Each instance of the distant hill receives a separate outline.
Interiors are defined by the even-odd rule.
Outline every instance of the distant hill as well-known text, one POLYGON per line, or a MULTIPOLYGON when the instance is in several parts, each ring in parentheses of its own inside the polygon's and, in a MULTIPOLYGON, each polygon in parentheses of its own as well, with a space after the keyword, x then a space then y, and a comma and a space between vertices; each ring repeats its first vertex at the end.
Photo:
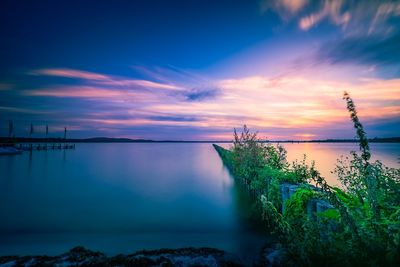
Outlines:
POLYGON ((90 142, 97 143, 118 143, 137 142, 154 142, 153 140, 139 139, 120 138, 99 137, 94 137, 92 138, 80 139, 75 139, 80 141, 76 141, 78 142, 85 142, 92 143, 90 142))

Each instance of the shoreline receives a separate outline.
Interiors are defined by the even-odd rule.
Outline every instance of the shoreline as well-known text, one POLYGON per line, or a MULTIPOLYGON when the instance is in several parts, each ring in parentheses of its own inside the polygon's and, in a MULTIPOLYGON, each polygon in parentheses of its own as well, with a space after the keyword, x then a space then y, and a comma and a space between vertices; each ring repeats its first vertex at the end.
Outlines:
POLYGON ((214 248, 208 247, 195 248, 193 247, 170 249, 165 248, 153 250, 142 250, 129 254, 120 254, 113 256, 108 256, 104 253, 88 249, 82 246, 77 246, 62 254, 55 256, 40 255, 18 256, 0 256, 0 267, 11 266, 280 266, 280 250, 275 248, 265 247, 260 251, 257 262, 250 262, 242 259, 238 255, 214 248))

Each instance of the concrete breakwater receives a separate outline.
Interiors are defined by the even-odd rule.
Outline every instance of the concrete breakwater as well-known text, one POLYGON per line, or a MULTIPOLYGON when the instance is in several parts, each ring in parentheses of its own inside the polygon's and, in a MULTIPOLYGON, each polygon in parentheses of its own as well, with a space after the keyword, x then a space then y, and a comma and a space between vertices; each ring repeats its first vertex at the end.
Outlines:
MULTIPOLYGON (((310 219, 317 219, 316 213, 323 212, 329 209, 334 208, 330 203, 322 199, 312 198, 307 201, 306 208, 307 214, 310 219)), ((281 213, 285 213, 284 212, 286 208, 286 203, 296 192, 296 191, 305 186, 298 184, 293 184, 284 182, 280 184, 279 188, 282 200, 281 213)), ((233 167, 232 160, 229 156, 232 152, 220 146, 213 144, 213 146, 221 158, 226 167, 233 173, 233 167)), ((249 180, 244 178, 239 177, 235 177, 235 179, 239 180, 246 188, 252 196, 256 199, 260 199, 263 194, 262 190, 256 189, 251 188, 249 180)), ((307 187, 315 191, 319 191, 318 188, 308 183, 307 187)))

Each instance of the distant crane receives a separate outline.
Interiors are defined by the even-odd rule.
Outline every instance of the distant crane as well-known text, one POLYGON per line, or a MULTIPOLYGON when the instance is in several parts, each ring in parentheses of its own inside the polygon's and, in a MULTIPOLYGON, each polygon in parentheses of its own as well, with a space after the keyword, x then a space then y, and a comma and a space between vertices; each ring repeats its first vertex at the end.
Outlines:
MULTIPOLYGON (((30 129, 30 138, 32 138, 32 134, 34 133, 34 128, 32 123, 31 122, 30 129)), ((30 151, 32 154, 33 147, 32 142, 30 145, 30 151)), ((32 141, 31 139, 30 141, 32 141)))
POLYGON ((13 135, 13 124, 12 120, 9 120, 9 137, 11 138, 13 135))
MULTIPOLYGON (((40 138, 33 139, 33 135, 35 131, 33 123, 30 123, 29 134, 29 138, 25 138, 26 140, 22 139, 22 143, 27 142, 29 144, 19 144, 19 151, 25 150, 29 150, 31 154, 33 150, 64 149, 75 149, 75 144, 67 144, 67 127, 64 127, 64 143, 63 145, 60 137, 55 140, 60 140, 60 142, 57 146, 54 141, 50 147, 48 143, 49 139, 48 141, 49 127, 47 123, 45 127, 45 131, 46 139, 40 138)), ((8 124, 8 135, 10 138, 9 142, 11 146, 17 140, 12 140, 15 138, 13 121, 9 119, 8 124)), ((8 145, 8 143, 5 144, 8 145)))

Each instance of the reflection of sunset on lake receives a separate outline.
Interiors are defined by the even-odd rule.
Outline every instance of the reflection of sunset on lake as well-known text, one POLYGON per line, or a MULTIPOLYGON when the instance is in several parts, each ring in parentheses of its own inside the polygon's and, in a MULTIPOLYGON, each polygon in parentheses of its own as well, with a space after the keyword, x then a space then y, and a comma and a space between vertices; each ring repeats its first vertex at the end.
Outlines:
MULTIPOLYGON (((335 168, 337 161, 341 156, 350 158, 350 152, 353 151, 359 152, 359 147, 357 143, 280 143, 287 151, 287 161, 291 163, 296 160, 301 162, 306 154, 306 163, 309 164, 315 160, 316 168, 327 181, 332 185, 340 185, 335 174, 331 173, 335 168)), ((400 143, 391 143, 385 144, 379 143, 377 144, 371 144, 372 154, 372 161, 378 160, 384 163, 387 167, 398 168, 400 164, 400 143)), ((221 144, 221 146, 227 149, 233 146, 230 144, 221 144)), ((276 146, 276 143, 271 143, 271 145, 276 146)))
MULTIPOLYGON (((346 157, 350 157, 350 151, 359 151, 358 143, 302 143, 298 144, 284 143, 284 147, 288 150, 288 161, 291 162, 295 160, 302 160, 304 154, 307 154, 307 161, 309 164, 313 160, 315 161, 317 170, 325 177, 330 184, 335 185, 339 185, 336 175, 331 173, 334 169, 336 164, 336 160, 340 158, 340 156, 346 157)), ((399 161, 400 157, 400 144, 395 143, 393 144, 371 144, 372 156, 373 154, 372 160, 380 160, 386 165, 393 168, 398 168, 400 163, 399 161)))

